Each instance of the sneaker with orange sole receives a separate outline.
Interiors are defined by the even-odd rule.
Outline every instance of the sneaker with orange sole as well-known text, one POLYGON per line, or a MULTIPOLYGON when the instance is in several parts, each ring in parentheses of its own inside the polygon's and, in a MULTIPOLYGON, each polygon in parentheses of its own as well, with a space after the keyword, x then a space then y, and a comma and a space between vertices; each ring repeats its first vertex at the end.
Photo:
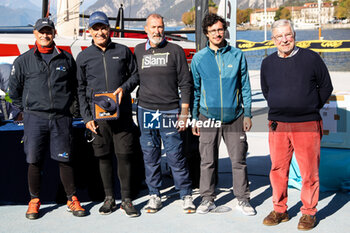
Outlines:
POLYGON ((78 200, 76 196, 73 196, 71 201, 68 200, 67 203, 67 210, 68 212, 72 212, 73 215, 78 217, 82 217, 86 215, 85 211, 86 210, 82 208, 79 201, 78 200))
POLYGON ((33 220, 38 218, 39 216, 39 210, 41 203, 40 204, 40 200, 39 198, 35 198, 31 200, 28 205, 28 209, 26 213, 26 218, 33 220))

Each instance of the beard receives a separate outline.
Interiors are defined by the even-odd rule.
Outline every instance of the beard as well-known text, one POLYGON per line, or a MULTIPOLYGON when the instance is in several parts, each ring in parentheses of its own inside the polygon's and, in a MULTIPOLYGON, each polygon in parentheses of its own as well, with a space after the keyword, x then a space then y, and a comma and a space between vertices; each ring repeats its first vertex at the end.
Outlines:
POLYGON ((148 33, 147 36, 148 34, 148 38, 151 42, 153 44, 157 46, 161 43, 164 38, 164 34, 156 33, 152 34, 148 33))

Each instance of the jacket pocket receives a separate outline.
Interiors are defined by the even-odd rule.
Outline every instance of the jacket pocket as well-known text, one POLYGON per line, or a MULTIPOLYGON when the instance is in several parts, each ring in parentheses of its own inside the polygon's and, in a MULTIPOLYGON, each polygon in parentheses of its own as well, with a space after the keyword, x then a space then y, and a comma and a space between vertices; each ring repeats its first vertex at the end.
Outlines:
POLYGON ((45 74, 43 73, 29 73, 26 75, 26 79, 24 87, 25 87, 24 92, 25 101, 24 102, 24 107, 29 110, 48 110, 50 106, 50 102, 49 89, 52 88, 48 86, 47 78, 45 74))

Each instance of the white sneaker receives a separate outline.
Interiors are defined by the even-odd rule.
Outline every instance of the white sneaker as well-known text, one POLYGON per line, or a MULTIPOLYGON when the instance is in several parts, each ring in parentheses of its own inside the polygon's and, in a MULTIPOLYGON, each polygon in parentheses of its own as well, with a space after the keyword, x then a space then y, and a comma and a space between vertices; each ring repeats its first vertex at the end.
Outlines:
POLYGON ((255 210, 250 204, 248 200, 244 200, 242 201, 238 201, 238 205, 237 203, 236 209, 240 210, 244 215, 251 216, 256 215, 256 211, 255 210))
POLYGON ((196 212, 196 208, 194 204, 193 205, 193 200, 191 195, 186 195, 185 197, 184 195, 183 202, 183 209, 185 213, 194 213, 196 212))
POLYGON ((147 213, 155 213, 160 209, 162 208, 162 205, 160 197, 155 194, 151 195, 150 194, 150 198, 147 204, 144 208, 145 209, 147 213))
POLYGON ((197 213, 201 214, 205 214, 216 208, 216 206, 213 201, 207 200, 202 200, 202 201, 198 207, 197 209, 197 213))

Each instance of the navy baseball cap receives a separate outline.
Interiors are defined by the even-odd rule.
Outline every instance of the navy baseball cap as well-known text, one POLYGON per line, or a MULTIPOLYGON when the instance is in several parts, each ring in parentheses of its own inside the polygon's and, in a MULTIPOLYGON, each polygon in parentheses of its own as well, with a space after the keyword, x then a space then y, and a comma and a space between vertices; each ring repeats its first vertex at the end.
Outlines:
POLYGON ((109 21, 107 16, 104 12, 98 11, 95 12, 90 15, 89 22, 89 28, 93 27, 95 24, 99 23, 109 26, 109 21))
POLYGON ((55 29, 54 22, 48 18, 42 18, 37 20, 34 26, 34 30, 37 30, 38 31, 45 27, 49 27, 53 29, 55 29))
POLYGON ((115 101, 111 98, 107 96, 105 96, 101 95, 103 96, 98 96, 94 97, 94 103, 100 107, 104 110, 108 112, 116 112, 117 110, 117 105, 116 101, 115 101))

